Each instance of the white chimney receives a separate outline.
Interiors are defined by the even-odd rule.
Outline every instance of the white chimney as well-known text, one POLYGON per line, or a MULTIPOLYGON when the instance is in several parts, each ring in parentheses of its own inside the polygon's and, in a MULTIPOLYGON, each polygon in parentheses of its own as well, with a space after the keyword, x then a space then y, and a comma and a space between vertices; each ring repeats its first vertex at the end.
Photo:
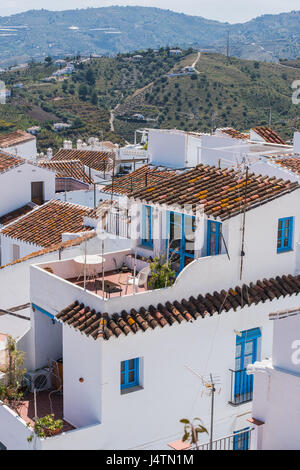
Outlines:
POLYGON ((300 132, 295 132, 294 135, 294 152, 296 153, 300 153, 300 132))
POLYGON ((48 148, 47 151, 47 159, 50 160, 51 160, 53 156, 53 152, 52 148, 48 148))
POLYGON ((82 149, 82 141, 83 140, 79 139, 77 141, 77 149, 80 150, 82 149))
POLYGON ((72 149, 72 141, 68 140, 64 140, 63 148, 66 149, 72 149))

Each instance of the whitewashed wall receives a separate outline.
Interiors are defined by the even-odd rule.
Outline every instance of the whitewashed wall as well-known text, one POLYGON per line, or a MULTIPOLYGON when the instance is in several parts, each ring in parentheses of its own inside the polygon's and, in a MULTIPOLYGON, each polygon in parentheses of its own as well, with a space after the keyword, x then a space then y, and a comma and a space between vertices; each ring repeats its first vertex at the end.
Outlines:
POLYGON ((52 199, 55 195, 55 173, 49 171, 39 167, 25 163, 0 175, 0 217, 8 213, 25 205, 31 201, 31 182, 44 182, 44 197, 45 201, 52 199))
POLYGON ((151 163, 158 165, 163 165, 174 168, 184 168, 186 165, 187 145, 186 138, 186 134, 182 132, 159 130, 150 129, 148 136, 148 149, 151 159, 151 163))
POLYGON ((8 153, 30 160, 34 160, 36 159, 37 151, 36 138, 33 138, 33 139, 27 142, 18 144, 7 148, 2 149, 8 153))

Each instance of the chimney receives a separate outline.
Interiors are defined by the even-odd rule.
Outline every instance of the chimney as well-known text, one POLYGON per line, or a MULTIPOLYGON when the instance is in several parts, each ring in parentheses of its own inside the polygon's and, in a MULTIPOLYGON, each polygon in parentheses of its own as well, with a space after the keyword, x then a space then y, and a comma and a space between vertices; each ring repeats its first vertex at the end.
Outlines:
POLYGON ((63 146, 64 149, 72 149, 72 141, 68 140, 65 140, 63 146))
POLYGON ((50 160, 51 160, 53 156, 53 152, 52 148, 48 148, 47 151, 47 159, 50 160))
POLYGON ((82 149, 82 141, 83 140, 79 139, 77 141, 77 149, 80 150, 82 149))

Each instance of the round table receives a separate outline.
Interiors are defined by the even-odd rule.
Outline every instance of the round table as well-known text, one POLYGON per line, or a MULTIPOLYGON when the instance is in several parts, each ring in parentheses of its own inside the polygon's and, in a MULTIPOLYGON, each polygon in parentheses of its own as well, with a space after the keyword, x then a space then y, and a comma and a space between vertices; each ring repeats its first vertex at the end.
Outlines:
MULTIPOLYGON (((101 264, 103 265, 104 261, 105 263, 105 258, 99 255, 81 255, 76 257, 75 256, 74 260, 76 263, 81 264, 85 266, 95 266, 101 264)), ((84 276, 84 289, 86 289, 86 271, 85 269, 84 276)), ((96 274, 96 272, 95 271, 94 274, 94 278, 96 274)), ((97 290, 96 288, 96 292, 97 294, 97 290)))

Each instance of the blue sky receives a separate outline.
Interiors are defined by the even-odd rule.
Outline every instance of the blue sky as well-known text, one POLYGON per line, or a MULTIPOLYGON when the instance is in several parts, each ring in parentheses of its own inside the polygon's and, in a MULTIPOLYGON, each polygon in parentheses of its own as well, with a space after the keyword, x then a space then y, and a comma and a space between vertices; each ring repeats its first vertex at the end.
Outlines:
POLYGON ((117 0, 113 1, 109 0, 4 0, 0 6, 0 16, 4 16, 31 9, 39 9, 43 8, 51 10, 60 10, 77 8, 96 7, 114 5, 127 5, 154 6, 204 17, 232 23, 235 22, 243 22, 260 15, 268 13, 277 13, 300 9, 300 4, 299 0, 255 0, 248 1, 234 0, 185 0, 184 2, 177 0, 117 0))

